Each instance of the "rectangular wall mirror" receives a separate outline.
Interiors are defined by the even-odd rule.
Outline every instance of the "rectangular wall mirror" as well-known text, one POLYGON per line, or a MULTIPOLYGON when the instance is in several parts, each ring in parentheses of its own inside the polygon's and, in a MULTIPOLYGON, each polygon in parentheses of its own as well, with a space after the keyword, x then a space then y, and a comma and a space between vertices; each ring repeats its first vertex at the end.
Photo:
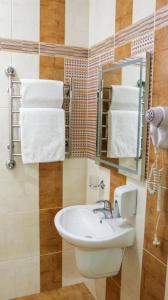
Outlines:
POLYGON ((120 62, 103 66, 99 71, 99 84, 97 96, 97 141, 96 162, 107 166, 117 168, 120 173, 136 175, 140 178, 144 178, 146 155, 146 138, 147 132, 146 123, 144 119, 145 113, 148 107, 149 89, 150 63, 150 53, 146 53, 145 57, 132 58, 126 59, 120 62))

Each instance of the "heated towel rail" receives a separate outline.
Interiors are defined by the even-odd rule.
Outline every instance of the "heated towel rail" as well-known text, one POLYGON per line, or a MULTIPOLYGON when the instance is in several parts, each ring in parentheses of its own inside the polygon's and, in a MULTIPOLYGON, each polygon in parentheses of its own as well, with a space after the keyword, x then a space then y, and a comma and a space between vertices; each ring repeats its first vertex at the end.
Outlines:
MULTIPOLYGON (((5 71, 8 78, 8 85, 9 119, 9 143, 7 147, 9 152, 9 157, 6 163, 7 169, 13 169, 16 163, 14 159, 16 157, 21 157, 21 141, 20 137, 19 110, 21 97, 20 92, 20 86, 21 82, 19 80, 15 80, 15 76, 16 72, 12 66, 9 66, 5 71)), ((71 122, 72 100, 72 79, 69 84, 64 84, 64 96, 63 107, 65 111, 65 118, 66 122, 65 127, 65 151, 66 157, 71 157, 71 122)))
MULTIPOLYGON (((108 133, 107 128, 108 130, 108 111, 109 111, 112 99, 112 87, 107 87, 103 86, 103 80, 101 80, 99 84, 100 84, 99 88, 97 92, 97 131, 98 135, 97 142, 97 154, 96 152, 97 157, 102 157, 106 158, 107 152, 108 133)), ((141 121, 140 119, 141 129, 142 129, 144 125, 144 115, 145 117, 144 108, 145 87, 145 83, 143 80, 141 83, 139 79, 136 86, 142 88, 141 100, 140 111, 141 121)), ((143 142, 142 144, 143 138, 142 133, 141 131, 140 141, 140 145, 141 149, 140 154, 141 152, 140 158, 142 154, 142 148, 143 142)))

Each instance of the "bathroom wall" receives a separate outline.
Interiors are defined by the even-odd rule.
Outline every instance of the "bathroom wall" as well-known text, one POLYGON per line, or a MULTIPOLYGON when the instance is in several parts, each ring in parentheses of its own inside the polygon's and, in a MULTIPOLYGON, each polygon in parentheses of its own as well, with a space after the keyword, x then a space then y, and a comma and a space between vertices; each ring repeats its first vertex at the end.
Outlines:
POLYGON ((0 299, 4 300, 52 289, 78 282, 82 280, 75 267, 74 258, 74 250, 67 247, 57 233, 53 222, 55 214, 61 207, 74 203, 85 203, 85 181, 86 173, 85 160, 69 160, 64 163, 57 163, 24 166, 19 158, 16 159, 16 168, 12 170, 7 170, 5 164, 8 158, 8 102, 7 91, 8 81, 4 71, 8 65, 13 65, 16 69, 16 78, 45 78, 69 81, 69 76, 73 77, 75 86, 74 113, 72 117, 72 131, 74 139, 72 146, 72 156, 77 157, 84 157, 86 150, 86 134, 82 134, 85 128, 84 115, 86 110, 85 95, 81 90, 81 85, 85 84, 86 72, 82 75, 87 66, 87 59, 88 50, 80 47, 65 46, 65 19, 70 17, 65 15, 65 1, 56 1, 30 0, 26 1, 16 0, 0 1, 0 76, 1 80, 0 99, 1 128, 0 135, 1 140, 0 151, 0 220, 0 299), (76 84, 79 77, 80 83, 76 84), (78 114, 78 120, 74 121, 78 114))
MULTIPOLYGON (((7 148, 8 142, 8 129, 9 125, 8 118, 8 100, 7 91, 8 81, 4 71, 7 66, 11 64, 15 67, 18 78, 39 78, 39 56, 31 51, 13 51, 4 44, 4 50, 1 44, 0 59, 0 80, 1 84, 0 93, 0 179, 0 299, 5 300, 32 293, 39 292, 40 288, 39 235, 39 187, 38 189, 39 176, 38 165, 23 165, 18 157, 16 160, 17 166, 13 171, 7 169, 5 165, 8 158, 8 152, 7 148)), ((39 40, 39 0, 26 1, 8 0, 6 1, 0 1, 0 38, 11 39, 21 39, 35 41, 39 40)))
MULTIPOLYGON (((154 53, 153 62, 153 73, 151 68, 150 96, 149 100, 154 105, 166 105, 166 101, 167 94, 166 90, 167 72, 167 62, 166 58, 167 52, 167 5, 167 1, 140 1, 124 1, 116 0, 115 25, 115 35, 108 38, 104 33, 106 39, 89 50, 88 92, 88 125, 90 121, 91 126, 88 126, 87 140, 88 144, 88 156, 92 159, 95 155, 96 133, 95 120, 96 102, 97 76, 98 69, 101 65, 128 57, 131 55, 142 56, 146 50, 154 53)), ((156 208, 156 199, 147 195, 147 204, 146 201, 146 182, 139 182, 128 177, 124 178, 112 169, 111 174, 111 200, 113 193, 113 188, 126 182, 136 185, 138 189, 138 203, 136 219, 130 220, 136 226, 136 242, 134 247, 127 250, 123 263, 121 273, 117 277, 107 278, 106 293, 106 299, 154 299, 160 300, 167 296, 166 274, 167 264, 167 219, 168 221, 166 200, 167 194, 166 189, 162 190, 163 206, 158 233, 161 242, 161 246, 157 248, 152 244, 154 231, 156 224, 157 217, 156 208)), ((165 163, 167 160, 167 150, 160 154, 160 164, 162 164, 162 156, 165 163)), ((167 164, 164 163, 165 168, 164 179, 164 185, 167 189, 167 164)), ((150 149, 150 166, 154 158, 153 149, 151 144, 150 149)), ((103 4, 101 2, 103 11, 103 4)))
MULTIPOLYGON (((167 59, 168 13, 167 0, 151 0, 147 1, 131 0, 124 1, 94 0, 87 1, 83 0, 52 1, 42 0, 1 0, 0 5, 0 115, 1 128, 0 135, 1 140, 0 149, 0 250, 0 299, 5 300, 20 296, 47 290, 79 282, 84 280, 76 269, 74 259, 74 249, 62 241, 56 232, 53 223, 54 215, 60 208, 71 204, 92 202, 102 198, 110 199, 113 203, 113 194, 115 187, 126 183, 135 184, 138 189, 138 203, 136 219, 129 220, 136 226, 136 242, 134 247, 126 251, 121 272, 118 276, 104 280, 84 281, 98 300, 122 299, 126 300, 153 299, 162 300, 167 297, 166 279, 167 267, 167 206, 166 201, 167 195, 166 188, 163 192, 164 203, 159 230, 159 237, 161 241, 161 247, 156 249, 152 244, 153 233, 156 222, 156 200, 148 195, 146 204, 146 182, 139 182, 133 179, 120 175, 114 170, 109 170, 98 166, 94 164, 96 141, 96 95, 99 66, 134 55, 144 55, 145 50, 154 53, 153 93, 150 85, 150 95, 154 105, 166 105, 167 89, 166 83, 167 77, 167 59), (8 133, 7 79, 3 71, 11 63, 16 69, 18 78, 43 78, 63 80, 67 82, 73 77, 74 90, 72 124, 72 159, 67 160, 63 163, 45 164, 24 166, 18 157, 16 169, 10 171, 6 169, 8 133), (89 189, 89 178, 94 175, 104 179, 106 186, 105 191, 89 189), (145 221, 145 205, 146 207, 146 224, 145 221)), ((153 150, 151 145, 150 158, 150 165, 153 160, 153 150)), ((164 185, 168 188, 167 175, 165 171, 164 185)), ((167 151, 163 152, 164 162, 167 162, 167 151)))

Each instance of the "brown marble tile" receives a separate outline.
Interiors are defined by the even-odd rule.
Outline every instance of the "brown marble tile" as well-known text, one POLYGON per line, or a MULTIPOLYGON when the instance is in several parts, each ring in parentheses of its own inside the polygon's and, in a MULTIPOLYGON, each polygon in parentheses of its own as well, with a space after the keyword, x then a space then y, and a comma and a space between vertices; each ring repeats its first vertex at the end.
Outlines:
POLYGON ((168 0, 156 0, 156 9, 159 9, 164 6, 168 4, 168 0))
MULTIPOLYGON (((108 87, 112 85, 112 84, 117 85, 121 84, 121 69, 117 69, 112 72, 107 72, 103 74, 103 85, 104 87, 108 87)), ((104 68, 112 67, 114 65, 105 65, 104 68)))
POLYGON ((106 300, 120 300, 120 288, 115 283, 112 279, 111 277, 110 277, 106 279, 106 300))
POLYGON ((49 208, 62 207, 63 181, 63 163, 61 162, 54 162, 52 163, 43 163, 39 164, 39 185, 40 205, 40 209, 49 208))
POLYGON ((55 215, 59 210, 60 209, 43 209, 41 210, 40 211, 40 254, 42 255, 46 254, 51 253, 62 251, 62 239, 58 233, 55 227, 54 223, 54 219, 55 215))
POLYGON ((167 88, 168 68, 168 62, 167 58, 168 54, 168 37, 167 39, 168 33, 168 26, 166 27, 156 31, 155 34, 155 43, 154 64, 154 69, 153 90, 153 105, 155 106, 160 105, 167 106, 167 102, 168 92, 167 88))
POLYGON ((62 253, 54 253, 56 254, 51 254, 40 256, 40 288, 41 292, 60 288, 62 285, 62 253))
POLYGON ((166 26, 162 28, 155 31, 155 52, 157 52, 168 49, 168 26, 166 26))
POLYGON ((116 275, 110 278, 117 284, 115 285, 119 285, 117 286, 121 288, 121 269, 120 272, 116 275))
MULTIPOLYGON (((145 230, 144 247, 146 249, 152 254, 165 263, 167 262, 168 244, 168 212, 164 211, 161 211, 160 220, 158 227, 158 237, 161 243, 160 247, 156 247, 153 245, 153 241, 158 214, 157 211, 157 196, 153 197, 153 196, 148 195, 147 199, 146 214, 145 230)), ((163 199, 163 206, 164 208, 164 203, 167 202, 167 198, 163 199)))
POLYGON ((42 42, 60 44, 64 44, 65 30, 65 1, 63 0, 41 0, 40 3, 40 41, 42 42))
POLYGON ((90 292, 83 283, 79 283, 81 284, 78 284, 61 288, 62 289, 53 290, 49 292, 45 292, 29 296, 21 297, 22 298, 17 298, 17 300, 58 300, 95 300, 95 299, 91 294, 90 292))
POLYGON ((119 47, 115 48, 115 61, 119 61, 123 59, 127 58, 131 56, 131 43, 128 43, 119 47))
POLYGON ((124 0, 126 1, 121 0, 117 0, 116 3, 116 14, 115 27, 115 31, 117 32, 127 27, 132 24, 132 14, 133 0, 124 0))
POLYGON ((166 270, 166 265, 165 265, 161 263, 151 255, 145 251, 144 250, 143 257, 142 277, 141 284, 141 294, 140 299, 143 300, 163 300, 164 298, 165 290, 166 270))
POLYGON ((41 56, 40 57, 40 78, 42 79, 59 80, 64 81, 64 58, 57 57, 41 56))

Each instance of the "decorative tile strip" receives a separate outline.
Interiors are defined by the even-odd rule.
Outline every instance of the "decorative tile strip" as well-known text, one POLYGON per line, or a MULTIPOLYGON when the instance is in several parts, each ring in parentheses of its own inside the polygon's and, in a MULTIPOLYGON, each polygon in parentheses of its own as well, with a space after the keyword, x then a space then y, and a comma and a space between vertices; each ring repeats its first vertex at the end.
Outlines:
POLYGON ((101 55, 104 52, 106 52, 114 47, 114 36, 111 37, 98 44, 94 46, 89 49, 89 56, 92 57, 101 55))
POLYGON ((148 32, 154 30, 154 16, 153 14, 136 23, 130 26, 125 29, 118 32, 115 37, 115 46, 117 46, 125 44, 131 41, 136 38, 136 37, 148 32))
POLYGON ((40 43, 40 53, 41 55, 52 56, 61 56, 69 58, 71 57, 82 58, 88 58, 88 49, 79 47, 73 47, 69 46, 61 45, 50 44, 40 43))
POLYGON ((162 9, 157 10, 155 17, 155 27, 156 29, 164 27, 168 25, 168 5, 165 6, 161 8, 162 9))
POLYGON ((154 48, 154 32, 150 32, 146 34, 139 37, 138 37, 132 41, 132 45, 131 54, 133 56, 138 56, 138 55, 142 56, 142 53, 149 52, 153 52, 154 48))
POLYGON ((87 134, 86 127, 87 105, 87 85, 88 63, 88 59, 70 58, 66 58, 65 61, 64 75, 64 79, 67 83, 72 78, 73 94, 72 104, 71 125, 71 130, 72 134, 71 138, 72 150, 72 157, 87 157, 87 134))
POLYGON ((39 52, 39 44, 36 42, 30 41, 18 40, 10 39, 6 39, 0 38, 0 49, 6 51, 12 51, 28 53, 38 54, 39 52))

